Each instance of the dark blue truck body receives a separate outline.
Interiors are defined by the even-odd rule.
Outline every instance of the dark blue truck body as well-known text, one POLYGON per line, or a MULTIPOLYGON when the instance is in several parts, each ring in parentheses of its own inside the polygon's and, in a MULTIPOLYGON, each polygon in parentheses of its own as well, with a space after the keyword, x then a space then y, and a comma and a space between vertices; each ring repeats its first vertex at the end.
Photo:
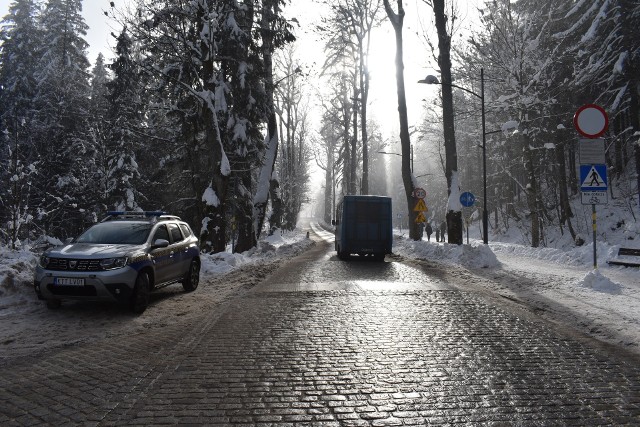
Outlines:
POLYGON ((361 256, 370 256, 382 261, 385 255, 391 253, 393 236, 392 227, 392 205, 391 198, 382 196, 349 195, 344 197, 343 201, 339 204, 336 219, 335 242, 335 248, 340 259, 346 259, 352 254, 357 254, 361 256))

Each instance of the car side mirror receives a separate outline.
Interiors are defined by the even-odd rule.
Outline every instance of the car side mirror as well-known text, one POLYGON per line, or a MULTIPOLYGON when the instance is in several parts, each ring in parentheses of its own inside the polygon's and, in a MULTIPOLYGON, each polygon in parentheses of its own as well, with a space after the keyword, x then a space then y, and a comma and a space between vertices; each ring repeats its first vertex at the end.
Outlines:
POLYGON ((163 248, 168 247, 170 243, 165 239, 158 239, 154 241, 151 248, 154 249, 159 248, 163 248))
POLYGON ((67 245, 73 242, 74 239, 71 237, 64 239, 64 244, 67 245))

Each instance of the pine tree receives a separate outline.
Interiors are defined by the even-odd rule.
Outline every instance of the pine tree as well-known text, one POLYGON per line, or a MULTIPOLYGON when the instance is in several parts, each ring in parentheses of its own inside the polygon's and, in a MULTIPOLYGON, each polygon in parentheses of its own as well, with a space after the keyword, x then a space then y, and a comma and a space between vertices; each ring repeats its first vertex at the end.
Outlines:
POLYGON ((85 203, 92 206, 92 210, 95 215, 96 220, 105 211, 103 179, 104 174, 103 161, 106 155, 107 135, 110 126, 105 121, 108 109, 107 90, 107 84, 109 80, 108 72, 104 62, 104 56, 100 53, 97 58, 92 73, 90 85, 90 99, 88 123, 89 124, 88 133, 92 147, 93 155, 85 157, 89 164, 89 172, 92 176, 92 182, 100 184, 91 187, 85 195, 85 203))
POLYGON ((39 70, 36 75, 37 83, 36 107, 35 146, 40 161, 38 178, 34 185, 37 190, 35 202, 37 207, 36 217, 42 222, 45 232, 59 236, 74 235, 84 227, 84 221, 93 219, 86 217, 88 208, 83 201, 87 186, 92 185, 87 159, 95 154, 87 131, 90 89, 88 69, 90 65, 85 53, 88 45, 83 38, 86 34, 87 27, 81 14, 82 6, 81 0, 49 0, 41 17, 40 25, 43 30, 42 54, 39 60, 39 70))
POLYGON ((140 131, 138 129, 142 124, 142 119, 144 107, 141 103, 142 84, 139 77, 139 67, 133 57, 133 43, 125 27, 117 38, 116 51, 116 59, 109 66, 113 74, 113 79, 106 83, 108 104, 105 116, 108 129, 106 133, 107 149, 105 157, 103 180, 104 204, 108 207, 118 210, 136 210, 140 208, 141 188, 138 187, 140 176, 137 154, 141 151, 140 131))
POLYGON ((36 91, 35 71, 37 66, 40 38, 40 32, 37 25, 38 6, 34 0, 17 0, 10 6, 8 15, 4 18, 0 34, 0 181, 0 223, 0 241, 6 240, 14 249, 21 239, 28 237, 25 225, 31 222, 32 218, 29 205, 32 179, 38 164, 34 154, 32 129, 34 113, 33 98, 36 91))

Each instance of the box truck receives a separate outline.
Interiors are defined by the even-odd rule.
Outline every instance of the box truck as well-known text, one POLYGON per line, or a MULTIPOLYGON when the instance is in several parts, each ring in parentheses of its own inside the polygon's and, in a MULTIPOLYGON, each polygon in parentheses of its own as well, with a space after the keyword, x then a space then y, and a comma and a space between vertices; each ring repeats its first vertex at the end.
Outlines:
POLYGON ((390 197, 363 195, 346 195, 337 207, 335 226, 335 249, 340 259, 346 260, 353 254, 365 257, 371 257, 376 260, 383 260, 386 254, 391 254, 393 237, 392 226, 392 202, 390 197))

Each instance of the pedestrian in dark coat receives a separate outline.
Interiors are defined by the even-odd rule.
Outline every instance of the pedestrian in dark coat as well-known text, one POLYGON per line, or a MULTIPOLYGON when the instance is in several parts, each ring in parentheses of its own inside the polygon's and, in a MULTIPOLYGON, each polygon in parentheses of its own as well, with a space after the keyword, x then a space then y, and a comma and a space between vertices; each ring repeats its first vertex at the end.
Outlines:
POLYGON ((447 228, 447 226, 446 221, 443 221, 440 226, 440 235, 443 243, 444 241, 445 243, 445 235, 447 228))
POLYGON ((433 231, 432 227, 430 223, 426 223, 425 231, 426 231, 428 239, 428 241, 430 241, 430 237, 433 231))

